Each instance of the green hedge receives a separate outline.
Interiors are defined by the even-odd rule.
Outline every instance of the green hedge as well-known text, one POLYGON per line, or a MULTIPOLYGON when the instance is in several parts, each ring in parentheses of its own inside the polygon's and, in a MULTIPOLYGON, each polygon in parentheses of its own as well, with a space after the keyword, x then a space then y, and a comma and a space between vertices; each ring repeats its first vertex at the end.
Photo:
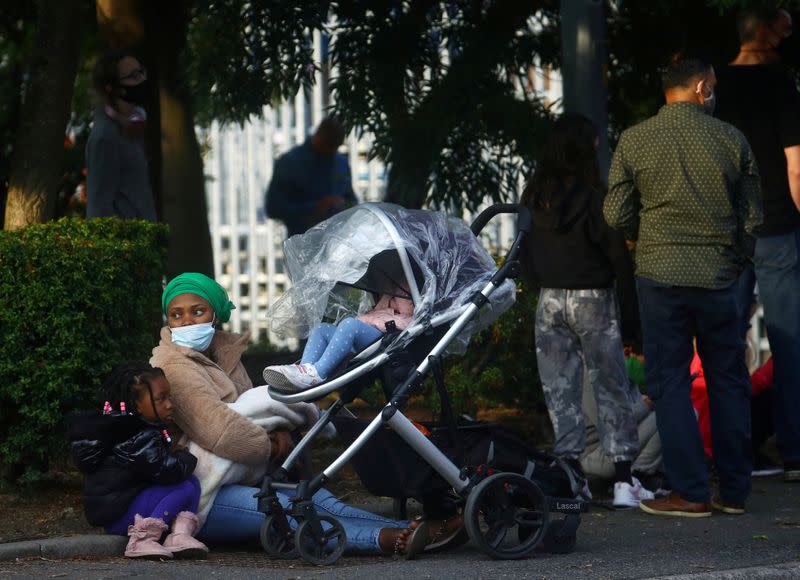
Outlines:
POLYGON ((100 382, 115 365, 130 359, 148 359, 160 324, 160 296, 165 269, 168 229, 165 225, 111 218, 88 220, 64 218, 58 221, 0 233, 0 478, 7 481, 33 481, 47 469, 49 459, 64 450, 62 423, 65 413, 101 404, 100 382))

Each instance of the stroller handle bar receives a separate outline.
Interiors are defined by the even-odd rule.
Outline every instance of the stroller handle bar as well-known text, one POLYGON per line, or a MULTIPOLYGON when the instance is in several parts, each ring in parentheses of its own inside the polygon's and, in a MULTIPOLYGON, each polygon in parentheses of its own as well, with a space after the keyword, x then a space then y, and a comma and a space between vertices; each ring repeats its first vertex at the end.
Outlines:
POLYGON ((483 229, 492 218, 501 213, 514 213, 518 214, 517 223, 518 232, 524 232, 525 236, 529 235, 532 225, 531 215, 527 207, 521 204, 494 204, 481 212, 473 221, 470 227, 474 235, 479 235, 483 229))

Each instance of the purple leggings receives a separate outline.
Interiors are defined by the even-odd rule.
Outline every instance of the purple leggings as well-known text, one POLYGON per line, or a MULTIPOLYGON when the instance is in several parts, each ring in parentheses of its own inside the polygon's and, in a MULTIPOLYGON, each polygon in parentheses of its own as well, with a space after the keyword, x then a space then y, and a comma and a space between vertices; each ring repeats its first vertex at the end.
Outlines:
POLYGON ((145 517, 158 517, 168 523, 181 511, 197 512, 200 494, 200 483, 194 475, 186 480, 180 483, 172 485, 155 485, 144 489, 134 500, 125 514, 121 519, 105 528, 107 533, 118 535, 127 535, 128 526, 134 523, 135 514, 145 517))

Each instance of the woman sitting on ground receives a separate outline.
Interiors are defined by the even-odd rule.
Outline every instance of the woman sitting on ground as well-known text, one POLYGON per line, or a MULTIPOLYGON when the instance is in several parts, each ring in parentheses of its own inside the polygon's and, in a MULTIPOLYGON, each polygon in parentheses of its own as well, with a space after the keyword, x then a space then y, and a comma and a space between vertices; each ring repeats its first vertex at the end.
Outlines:
MULTIPOLYGON (((161 330, 161 343, 154 349, 151 364, 162 369, 171 385, 176 429, 175 439, 184 445, 193 443, 217 456, 242 464, 261 465, 286 459, 293 446, 290 433, 284 429, 270 432, 228 407, 253 386, 240 360, 247 343, 248 336, 218 330, 215 324, 227 322, 234 307, 222 286, 203 274, 185 273, 173 279, 162 293, 162 307, 169 325, 161 330)), ((323 488, 312 497, 319 514, 335 517, 345 528, 348 550, 366 553, 404 554, 412 558, 430 544, 441 543, 442 536, 453 535, 461 525, 461 518, 442 522, 412 522, 392 520, 343 504, 323 488)), ((208 543, 241 543, 257 539, 266 515, 257 509, 256 488, 237 484, 228 484, 221 487, 215 497, 199 535, 208 543)), ((289 495, 278 490, 278 498, 286 508, 289 504, 289 495)), ((202 489, 204 479, 198 475, 202 489)), ((308 412, 307 406, 300 411, 308 412)))

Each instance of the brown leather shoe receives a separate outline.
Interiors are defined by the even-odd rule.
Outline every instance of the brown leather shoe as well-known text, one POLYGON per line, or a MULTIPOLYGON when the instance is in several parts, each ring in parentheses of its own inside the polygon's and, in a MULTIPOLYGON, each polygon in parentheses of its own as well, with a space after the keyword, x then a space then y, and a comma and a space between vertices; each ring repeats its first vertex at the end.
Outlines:
POLYGON ((711 504, 712 508, 727 514, 736 515, 741 515, 745 513, 745 505, 742 503, 736 503, 723 500, 718 496, 716 497, 712 497, 711 504))
POLYGON ((666 497, 640 501, 639 507, 647 513, 655 515, 681 517, 698 518, 711 516, 711 510, 708 503, 699 503, 687 501, 680 496, 677 492, 673 491, 666 497))

